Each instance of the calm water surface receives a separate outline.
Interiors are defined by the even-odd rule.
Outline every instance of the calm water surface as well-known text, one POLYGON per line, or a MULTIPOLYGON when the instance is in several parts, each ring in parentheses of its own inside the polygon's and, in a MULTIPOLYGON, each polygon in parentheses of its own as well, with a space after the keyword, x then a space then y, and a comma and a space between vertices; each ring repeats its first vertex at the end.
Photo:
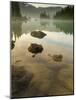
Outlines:
POLYGON ((33 73, 34 75, 32 80, 27 90, 28 91, 18 95, 22 96, 26 96, 24 97, 31 96, 38 96, 55 95, 60 95, 69 94, 73 94, 73 21, 67 20, 69 21, 63 20, 46 20, 37 18, 33 18, 28 20, 23 21, 17 20, 12 20, 11 24, 12 40, 16 41, 15 42, 15 45, 13 49, 11 51, 11 59, 12 65, 17 66, 24 66, 26 70, 27 70, 33 73), (34 55, 30 52, 28 50, 29 46, 33 43, 39 44, 43 47, 43 51, 41 53, 37 53, 34 58, 32 55, 34 55), (39 30, 45 33, 47 35, 42 38, 31 36, 31 32, 37 30, 39 30), (63 57, 62 61, 58 62, 54 61, 52 58, 53 55, 59 55, 60 53, 63 57))

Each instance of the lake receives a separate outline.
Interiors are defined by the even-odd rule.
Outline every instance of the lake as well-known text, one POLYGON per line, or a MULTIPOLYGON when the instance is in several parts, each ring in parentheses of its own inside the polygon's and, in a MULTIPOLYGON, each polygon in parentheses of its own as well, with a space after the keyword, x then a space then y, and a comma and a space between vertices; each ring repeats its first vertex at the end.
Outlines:
POLYGON ((12 20, 11 23, 11 38, 14 42, 14 45, 12 49, 11 50, 11 65, 18 67, 20 66, 25 68, 25 70, 30 71, 28 72, 33 73, 33 77, 30 82, 28 86, 28 88, 20 90, 20 92, 19 93, 15 93, 16 96, 20 97, 42 96, 47 96, 64 95, 73 94, 73 33, 73 21, 71 20, 57 20, 34 18, 30 18, 30 19, 22 21, 20 20, 12 20), (43 48, 41 52, 33 54, 35 53, 30 52, 28 48, 32 45, 30 44, 35 44, 39 45, 43 48), (38 35, 33 35, 30 33, 34 31, 40 31, 46 34, 47 35, 43 35, 36 36, 38 35), (53 57, 57 55, 62 55, 62 60, 60 60, 58 61, 54 59, 55 58, 53 57))

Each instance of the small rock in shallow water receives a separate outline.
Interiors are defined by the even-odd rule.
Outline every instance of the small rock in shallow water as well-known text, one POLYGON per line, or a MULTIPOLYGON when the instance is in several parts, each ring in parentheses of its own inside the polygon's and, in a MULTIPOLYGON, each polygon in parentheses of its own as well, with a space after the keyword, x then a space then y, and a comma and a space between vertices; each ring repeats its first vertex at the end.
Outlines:
POLYGON ((16 63, 21 62, 21 60, 16 60, 16 63))
POLYGON ((52 59, 57 62, 61 62, 63 57, 61 54, 59 55, 54 55, 53 54, 52 59))

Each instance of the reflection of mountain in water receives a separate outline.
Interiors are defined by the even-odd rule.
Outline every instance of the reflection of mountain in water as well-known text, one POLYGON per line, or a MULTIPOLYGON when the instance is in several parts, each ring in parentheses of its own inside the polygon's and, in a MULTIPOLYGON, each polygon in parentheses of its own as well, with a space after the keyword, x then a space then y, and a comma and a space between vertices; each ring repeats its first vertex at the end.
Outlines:
POLYGON ((32 33, 31 31, 31 36, 33 36, 33 37, 41 39, 47 35, 43 32, 41 31, 33 31, 32 33))
POLYGON ((45 27, 49 26, 50 22, 49 20, 41 19, 40 20, 40 25, 45 27))
POLYGON ((50 31, 54 31, 58 32, 60 30, 57 28, 56 27, 53 23, 53 20, 44 19, 36 18, 31 18, 30 21, 26 22, 28 23, 23 23, 22 26, 22 33, 25 33, 26 34, 35 30, 41 30, 50 31))
POLYGON ((65 21, 63 22, 54 22, 54 23, 56 26, 58 28, 62 31, 66 33, 66 34, 70 34, 68 33, 73 34, 73 21, 68 21, 70 22, 65 21))
POLYGON ((11 27, 12 31, 12 36, 11 34, 12 38, 11 36, 12 39, 11 44, 11 49, 14 49, 16 40, 16 38, 19 38, 22 34, 22 22, 20 21, 15 22, 17 21, 14 22, 13 20, 11 27), (14 39, 13 40, 13 38, 14 38, 14 39))
MULTIPOLYGON (((23 33, 27 34, 27 33, 37 30, 42 30, 46 31, 57 32, 62 31, 67 34, 69 33, 72 34, 73 32, 73 21, 63 21, 57 20, 59 21, 53 20, 49 20, 41 19, 37 18, 39 19, 33 18, 29 19, 31 20, 27 20, 27 22, 23 21, 25 22, 21 21, 13 21, 12 24, 12 32, 14 32, 14 37, 17 38, 15 37, 20 37, 23 33)), ((30 34, 34 37, 41 38, 45 36, 41 36, 43 35, 41 33, 39 37, 39 34, 30 34)))
POLYGON ((43 49, 42 45, 34 43, 30 43, 32 44, 28 47, 28 51, 34 54, 32 57, 35 57, 36 54, 41 53, 42 53, 43 49))

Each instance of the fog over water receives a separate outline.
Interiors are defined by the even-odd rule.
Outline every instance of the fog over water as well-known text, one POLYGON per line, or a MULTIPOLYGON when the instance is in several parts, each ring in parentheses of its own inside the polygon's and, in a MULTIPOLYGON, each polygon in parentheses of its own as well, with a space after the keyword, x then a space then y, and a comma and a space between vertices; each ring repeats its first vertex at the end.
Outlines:
POLYGON ((23 7, 19 9, 22 11, 23 16, 27 15, 27 19, 24 20, 20 18, 17 18, 17 17, 11 20, 11 30, 12 38, 11 36, 12 41, 11 56, 11 66, 16 69, 16 71, 12 72, 14 73, 14 77, 16 76, 16 78, 13 79, 13 85, 14 85, 12 89, 13 91, 13 97, 22 97, 41 96, 47 96, 64 95, 73 94, 73 34, 74 36, 73 29, 73 20, 71 19, 54 19, 53 16, 58 10, 59 12, 61 8, 59 6, 57 10, 54 6, 54 10, 52 7, 52 14, 49 9, 48 12, 47 11, 45 12, 49 13, 50 18, 40 18, 39 16, 40 10, 38 9, 45 9, 44 7, 37 9, 35 6, 32 7, 32 6, 29 7, 21 3, 19 7, 23 7), (22 78, 19 81, 18 80, 17 82, 18 78, 22 78), (15 68, 20 68, 22 69, 17 69, 15 68), (37 10, 37 14, 36 12, 36 8, 37 10), (18 84, 18 81, 19 82, 21 83, 18 84), (18 73, 19 75, 17 78, 18 73), (24 75, 24 77, 21 76, 24 75), (24 71, 21 70, 23 69, 24 71), (31 12, 30 10, 31 8, 31 12), (26 86, 25 84, 26 82, 26 86))

